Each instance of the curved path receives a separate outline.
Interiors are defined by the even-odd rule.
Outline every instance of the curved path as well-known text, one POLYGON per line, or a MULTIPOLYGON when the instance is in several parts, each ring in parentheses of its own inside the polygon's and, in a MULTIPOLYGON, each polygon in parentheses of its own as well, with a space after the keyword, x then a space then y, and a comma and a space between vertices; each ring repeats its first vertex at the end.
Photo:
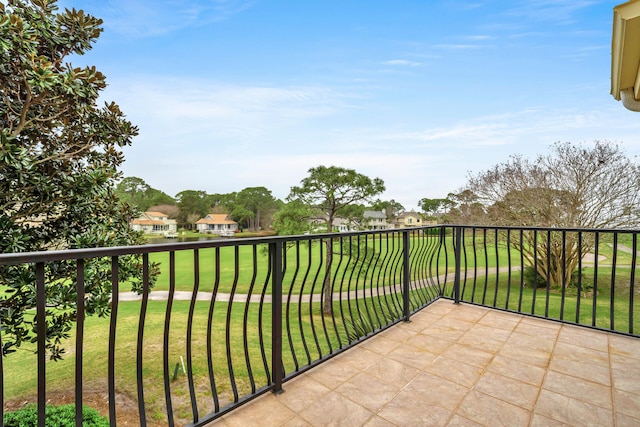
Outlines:
MULTIPOLYGON (((371 297, 371 292, 375 292, 376 296, 401 292, 402 288, 402 284, 396 284, 377 289, 373 288, 360 289, 356 291, 338 292, 334 292, 333 297, 334 301, 353 299, 364 296, 365 297, 371 297)), ((454 278, 454 272, 449 274, 423 280, 411 282, 410 286, 412 290, 435 286, 444 286, 453 282, 454 278)), ((235 294, 233 298, 233 302, 243 303, 247 302, 254 303, 259 303, 261 300, 261 294, 235 294)), ((322 294, 303 294, 301 300, 299 294, 295 294, 292 298, 293 302, 309 303, 310 302, 318 303, 322 301, 322 294)), ((134 292, 119 292, 119 302, 138 301, 142 300, 142 296, 134 292)), ((150 291, 148 299, 152 301, 166 301, 169 297, 169 291, 150 291)), ((188 291, 174 291, 173 300, 191 300, 193 292, 188 291)), ((196 295, 196 301, 211 301, 213 295, 212 292, 198 292, 196 295)), ((231 293, 217 293, 215 300, 222 302, 227 302, 231 300, 231 293)), ((476 272, 472 271, 467 272, 466 278, 483 277, 487 272, 483 269, 476 272)), ((488 273, 499 272, 509 272, 509 267, 504 267, 499 269, 490 269, 488 273)), ((271 303, 271 295, 264 295, 264 303, 271 303)), ((510 271, 519 271, 521 266, 513 266, 510 271)), ((283 293, 283 301, 287 301, 287 295, 283 293)))

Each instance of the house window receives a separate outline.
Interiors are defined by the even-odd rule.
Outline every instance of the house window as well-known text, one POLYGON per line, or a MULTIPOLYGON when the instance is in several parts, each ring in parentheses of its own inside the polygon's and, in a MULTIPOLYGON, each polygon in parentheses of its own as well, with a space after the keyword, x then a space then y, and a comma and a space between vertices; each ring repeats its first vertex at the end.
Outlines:
POLYGON ((407 221, 408 224, 412 224, 413 219, 412 218, 408 218, 407 221))

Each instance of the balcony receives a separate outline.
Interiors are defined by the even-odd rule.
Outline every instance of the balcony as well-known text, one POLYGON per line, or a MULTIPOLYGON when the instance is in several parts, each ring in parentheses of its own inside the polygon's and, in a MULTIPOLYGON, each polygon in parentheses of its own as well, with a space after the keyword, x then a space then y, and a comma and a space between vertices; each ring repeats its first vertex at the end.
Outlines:
POLYGON ((441 299, 412 316, 411 323, 402 323, 383 332, 286 384, 284 394, 267 394, 213 423, 220 426, 275 425, 355 425, 378 426, 405 425, 453 426, 468 425, 499 426, 540 426, 563 425, 631 426, 640 424, 640 340, 632 338, 466 304, 455 305, 449 300, 441 299))
POLYGON ((292 424, 401 425, 409 423, 439 425, 549 425, 558 424, 631 425, 640 423, 640 353, 637 276, 638 232, 631 230, 581 230, 436 226, 410 229, 242 240, 238 239, 173 244, 0 255, 0 275, 15 267, 34 279, 33 343, 1 359, 3 410, 31 401, 37 405, 39 425, 44 425, 46 405, 64 400, 76 403, 76 425, 81 425, 81 403, 89 403, 108 415, 112 425, 203 425, 292 424), (45 348, 48 322, 53 312, 46 298, 50 286, 64 287, 80 309, 64 346, 67 352, 63 361, 49 362, 45 348), (107 317, 84 317, 82 308, 91 295, 85 294, 86 282, 99 277, 111 290, 111 309, 107 317), (140 294, 132 293, 118 261, 137 256, 145 273, 140 294), (50 281, 51 272, 66 267, 71 273, 64 281, 50 281), (110 274, 95 274, 97 268, 107 268, 110 274))

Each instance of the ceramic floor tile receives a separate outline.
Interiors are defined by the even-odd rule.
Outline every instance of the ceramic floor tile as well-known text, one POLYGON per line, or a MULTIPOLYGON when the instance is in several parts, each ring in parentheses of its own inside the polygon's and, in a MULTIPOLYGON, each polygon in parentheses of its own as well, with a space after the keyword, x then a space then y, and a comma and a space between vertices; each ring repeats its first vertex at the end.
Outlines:
POLYGON ((415 335, 415 331, 409 329, 403 328, 404 322, 394 326, 380 333, 379 336, 398 342, 402 343, 415 335))
POLYGON ((573 427, 572 425, 546 417, 542 415, 535 413, 537 414, 533 414, 531 422, 529 427, 573 427))
POLYGON ((592 331, 580 327, 564 325, 560 331, 558 338, 559 343, 560 342, 571 344, 599 351, 605 353, 608 351, 609 340, 608 339, 608 334, 593 334, 592 331))
POLYGON ((270 394, 266 394, 249 403, 250 409, 243 407, 245 410, 235 411, 223 418, 225 425, 232 427, 244 427, 250 425, 273 426, 280 426, 288 420, 296 416, 295 412, 291 411, 287 406, 277 400, 276 396, 270 394))
POLYGON ((562 342, 557 342, 553 351, 554 353, 554 357, 560 357, 575 361, 588 361, 592 364, 596 364, 604 366, 609 366, 609 356, 607 352, 595 350, 583 347, 579 345, 570 344, 562 342))
POLYGON ((461 403, 457 413, 466 418, 485 426, 503 426, 507 427, 520 426, 527 426, 530 416, 530 412, 522 408, 485 394, 478 391, 472 390, 461 403))
POLYGON ((597 406, 587 403, 581 400, 575 399, 543 389, 541 392, 535 409, 535 413, 569 425, 582 426, 608 426, 613 425, 613 412, 597 406))
POLYGON ((491 315, 489 314, 478 321, 478 324, 505 330, 511 332, 516 328, 519 323, 519 316, 514 315, 510 315, 506 313, 500 313, 500 315, 491 315), (506 317, 508 316, 513 316, 513 318, 506 317))
POLYGON ((364 347, 360 346, 355 347, 350 349, 344 354, 349 357, 344 357, 344 361, 351 366, 359 370, 363 370, 379 361, 385 357, 379 353, 370 350, 364 347))
POLYGON ((312 424, 311 424, 305 420, 298 416, 295 416, 282 424, 282 427, 312 427, 312 424))
POLYGON ((455 329, 448 326, 437 323, 422 331, 422 334, 448 341, 456 341, 467 331, 455 329))
MULTIPOLYGON (((426 372, 419 375, 409 384, 405 388, 401 393, 417 396, 422 396, 422 405, 435 405, 453 411, 467 394, 469 393, 470 389, 441 377, 426 372)), ((415 396, 410 399, 415 401, 415 396)))
POLYGON ((450 313, 455 310, 457 310, 460 305, 455 305, 452 301, 448 300, 439 300, 429 305, 428 308, 429 313, 444 316, 450 313))
POLYGON ((551 354, 547 352, 531 348, 513 345, 509 341, 498 353, 498 355, 513 359, 524 364, 540 367, 546 369, 551 358, 551 354))
POLYGON ((487 352, 479 349, 459 344, 455 344, 451 346, 441 354, 443 357, 455 359, 455 360, 475 366, 482 368, 486 367, 490 362, 494 356, 494 353, 487 352))
POLYGON ((461 321, 468 322, 472 324, 477 323, 481 319, 486 316, 489 310, 485 309, 473 310, 459 310, 454 308, 446 317, 449 319, 453 319, 456 321, 461 321))
POLYGON ((587 360, 583 360, 579 361, 556 356, 551 359, 548 369, 551 371, 559 372, 564 374, 594 382, 607 386, 611 386, 611 370, 609 366, 605 365, 594 364, 587 360))
POLYGON ((451 419, 447 425, 447 427, 486 427, 481 424, 475 422, 461 416, 457 414, 455 414, 451 419))
POLYGON ((406 344, 397 348, 386 356, 394 360, 413 367, 417 369, 423 369, 434 361, 439 356, 427 350, 415 347, 409 344, 406 344))
POLYGON ((483 372, 482 368, 452 359, 443 357, 439 357, 430 364, 424 368, 424 371, 440 377, 468 388, 474 387, 474 385, 481 376, 483 372))
POLYGON ((532 410, 535 405, 539 392, 539 388, 514 379, 508 378, 492 372, 487 372, 475 383, 474 390, 478 391, 506 402, 520 407, 528 411, 532 410))
POLYGON ((495 353, 501 349, 504 345, 504 341, 500 340, 496 340, 489 335, 479 333, 473 330, 466 333, 458 339, 457 344, 460 344, 479 349, 479 350, 488 352, 495 353))
POLYGON ((431 330, 428 330, 426 334, 424 330, 423 332, 406 341, 411 345, 420 349, 426 350, 432 353, 436 354, 440 354, 453 344, 453 340, 449 340, 434 336, 427 333, 431 330))
POLYGON ((429 399, 425 400, 425 395, 421 396, 412 391, 405 390, 397 395, 394 399, 379 411, 377 415, 398 426, 412 425, 435 426, 442 426, 446 425, 448 420, 451 416, 451 411, 431 403, 429 399))
POLYGON ((377 378, 383 382, 398 388, 404 387, 407 384, 420 372, 418 369, 391 359, 387 358, 376 363, 362 372, 364 372, 377 378))
POLYGON ((469 330, 468 334, 473 334, 478 336, 483 337, 489 338, 497 341, 504 342, 510 337, 512 331, 481 324, 478 323, 469 330))
POLYGON ((406 330, 410 330, 414 332, 420 332, 431 325, 438 321, 443 316, 432 314, 425 315, 418 317, 417 316, 418 313, 411 317, 411 322, 403 322, 400 324, 398 326, 406 330))
POLYGON ((545 319, 534 317, 526 316, 522 316, 519 326, 524 324, 536 326, 556 331, 556 334, 562 326, 562 324, 557 322, 551 322, 545 319))
POLYGON ((640 396, 640 375, 632 370, 628 371, 621 370, 617 369, 612 369, 612 384, 614 388, 620 390, 635 394, 640 396))
POLYGON ((396 396, 400 389, 381 381, 377 378, 366 373, 360 373, 353 378, 348 382, 341 385, 335 391, 349 399, 375 413, 377 411, 396 396))
POLYGON ((477 322, 473 322, 454 318, 450 316, 446 316, 436 322, 433 326, 434 329, 442 329, 450 331, 460 331, 465 332, 471 329, 477 322))
POLYGON ((525 334, 515 331, 508 337, 507 343, 512 347, 536 350, 545 353, 550 353, 553 351, 556 344, 555 338, 551 339, 542 339, 538 336, 525 334))
POLYGON ((635 359, 640 361, 640 344, 639 339, 635 338, 610 334, 609 337, 609 341, 610 351, 612 355, 618 355, 635 359))
POLYGON ((277 396, 277 399, 284 404, 290 409, 296 413, 301 411, 308 406, 310 402, 315 401, 331 391, 328 387, 316 381, 309 376, 303 374, 302 376, 295 379, 290 382, 287 382, 283 385, 284 393, 277 396))
POLYGON ((360 344, 360 346, 383 355, 385 355, 389 353, 402 344, 397 341, 381 336, 376 338, 373 340, 367 340, 360 344))
POLYGON ((308 376, 330 389, 334 389, 360 372, 360 370, 341 360, 332 360, 329 362, 321 365, 313 369, 307 373, 308 376))
POLYGON ((611 387, 606 386, 583 379, 574 377, 554 371, 549 371, 545 378, 542 388, 569 397, 593 404, 609 410, 613 410, 612 403, 612 394, 611 387))
POLYGON ((544 368, 523 363, 520 361, 499 355, 497 355, 487 367, 487 371, 496 373, 509 378, 513 379, 538 387, 541 385, 546 372, 544 368))
POLYGON ((306 409, 298 414, 303 419, 314 426, 356 426, 363 425, 374 414, 370 411, 335 392, 331 392, 322 398, 314 402, 306 409))
POLYGON ((517 326, 514 331, 541 339, 555 341, 561 328, 560 324, 554 324, 551 322, 534 319, 524 318, 517 326), (551 323, 556 327, 549 327, 546 323, 551 323))
POLYGON ((640 395, 626 392, 625 390, 614 389, 613 397, 614 401, 614 407, 616 412, 631 416, 640 418, 640 395))
POLYGON ((640 426, 640 418, 635 418, 621 413, 617 413, 615 423, 616 427, 636 427, 640 426))
POLYGON ((363 427, 394 427, 397 425, 379 416, 375 415, 366 422, 363 427))

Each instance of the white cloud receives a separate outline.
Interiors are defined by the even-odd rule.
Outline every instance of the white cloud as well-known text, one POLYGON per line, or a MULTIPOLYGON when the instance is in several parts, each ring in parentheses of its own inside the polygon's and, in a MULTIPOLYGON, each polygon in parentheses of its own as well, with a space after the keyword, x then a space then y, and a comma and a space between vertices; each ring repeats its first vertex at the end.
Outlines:
POLYGON ((237 86, 204 80, 171 78, 148 76, 130 76, 125 79, 111 81, 105 98, 114 99, 146 133, 159 138, 170 133, 175 137, 189 138, 206 134, 216 138, 236 138, 246 140, 267 135, 275 129, 289 126, 294 127, 305 121, 335 114, 341 110, 350 108, 348 94, 336 92, 328 88, 317 86, 284 87, 268 86, 237 86))
POLYGON ((436 44, 432 47, 442 49, 465 50, 470 49, 480 49, 485 47, 485 46, 477 44, 461 44, 449 43, 445 43, 443 44, 436 44))
POLYGON ((388 65, 409 66, 413 67, 422 65, 420 64, 422 63, 412 61, 396 59, 392 60, 384 61, 383 64, 388 65))
POLYGON ((495 36, 487 35, 471 35, 463 37, 463 39, 478 41, 486 40, 495 39, 495 36))

